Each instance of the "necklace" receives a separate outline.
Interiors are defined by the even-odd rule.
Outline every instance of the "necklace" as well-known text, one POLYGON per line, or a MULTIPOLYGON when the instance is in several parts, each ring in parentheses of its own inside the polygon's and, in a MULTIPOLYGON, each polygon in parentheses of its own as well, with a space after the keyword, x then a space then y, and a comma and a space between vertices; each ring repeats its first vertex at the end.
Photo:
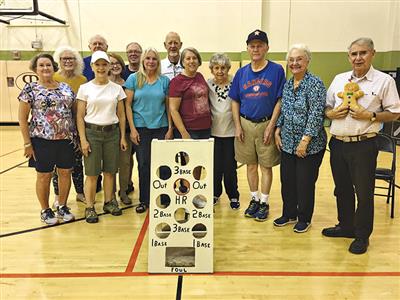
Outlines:
POLYGON ((228 92, 231 86, 231 82, 230 82, 222 87, 213 82, 212 85, 217 96, 217 101, 220 102, 226 101, 226 100, 228 96, 228 92))

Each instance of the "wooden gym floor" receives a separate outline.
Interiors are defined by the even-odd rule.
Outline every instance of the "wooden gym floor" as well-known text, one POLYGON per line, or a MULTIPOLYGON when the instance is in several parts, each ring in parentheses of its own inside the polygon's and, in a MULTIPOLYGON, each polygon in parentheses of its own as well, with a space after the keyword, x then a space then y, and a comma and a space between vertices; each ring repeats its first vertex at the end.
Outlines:
MULTIPOLYGON (((1 270, 0 299, 216 299, 280 299, 285 298, 296 299, 400 299, 400 210, 399 195, 396 199, 396 214, 394 220, 389 217, 390 209, 384 198, 377 197, 375 207, 375 225, 368 252, 363 255, 352 255, 347 250, 352 239, 329 239, 321 235, 322 228, 336 224, 336 208, 329 165, 329 151, 325 155, 316 190, 316 205, 311 229, 307 233, 299 234, 294 233, 291 226, 277 228, 272 225, 272 220, 281 215, 279 168, 274 168, 274 178, 270 200, 271 210, 269 220, 260 223, 243 217, 243 212, 248 203, 248 190, 244 167, 239 169, 239 183, 242 207, 239 211, 231 211, 225 194, 215 209, 214 264, 215 274, 182 275, 151 275, 147 273, 147 236, 148 216, 136 214, 132 207, 124 207, 123 216, 101 215, 99 224, 89 225, 83 220, 84 205, 75 201, 75 192, 72 187, 68 204, 77 218, 75 222, 47 228, 40 222, 39 215, 40 208, 35 193, 35 171, 29 168, 23 155, 22 140, 18 127, 2 127, 0 129, 0 178, 1 270)), ((97 195, 97 211, 102 212, 102 192, 97 195)), ((138 203, 138 194, 136 189, 131 196, 138 203)), ((387 163, 388 157, 380 157, 380 162, 387 163)), ((137 187, 137 173, 133 179, 137 187)), ((400 165, 399 155, 396 166, 400 165)), ((395 182, 400 183, 400 175, 395 182)), ((51 204, 54 197, 51 193, 51 204)))

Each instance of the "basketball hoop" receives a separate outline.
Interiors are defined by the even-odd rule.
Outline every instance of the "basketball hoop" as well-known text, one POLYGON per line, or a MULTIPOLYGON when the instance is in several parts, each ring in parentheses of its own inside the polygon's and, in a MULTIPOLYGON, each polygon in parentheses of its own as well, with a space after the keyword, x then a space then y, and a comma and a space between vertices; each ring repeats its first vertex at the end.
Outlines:
MULTIPOLYGON (((17 18, 24 16, 35 16, 39 15, 51 20, 65 25, 66 21, 60 19, 49 14, 43 12, 39 10, 38 0, 0 0, 0 16, 21 16, 17 18)), ((12 18, 7 20, 1 19, 0 18, 0 22, 10 25, 10 22, 16 18, 12 18)))

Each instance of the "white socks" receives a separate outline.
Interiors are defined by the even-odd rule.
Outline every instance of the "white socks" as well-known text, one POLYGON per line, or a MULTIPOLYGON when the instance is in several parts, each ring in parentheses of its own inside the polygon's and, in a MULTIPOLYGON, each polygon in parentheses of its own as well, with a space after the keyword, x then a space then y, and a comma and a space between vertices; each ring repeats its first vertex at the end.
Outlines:
POLYGON ((258 191, 254 191, 256 192, 250 192, 251 196, 251 198, 258 202, 259 202, 263 203, 268 204, 269 194, 265 194, 261 193, 261 197, 258 196, 258 191))
POLYGON ((253 199, 258 202, 260 201, 258 194, 258 191, 254 191, 256 192, 250 192, 251 196, 252 201, 253 199))
POLYGON ((261 193, 260 202, 263 203, 268 204, 269 194, 265 194, 261 193))

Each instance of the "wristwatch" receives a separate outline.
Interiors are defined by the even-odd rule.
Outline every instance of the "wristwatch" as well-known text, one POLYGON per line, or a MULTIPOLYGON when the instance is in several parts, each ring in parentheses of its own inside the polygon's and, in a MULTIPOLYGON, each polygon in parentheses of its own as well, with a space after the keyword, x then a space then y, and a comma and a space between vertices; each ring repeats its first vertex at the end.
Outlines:
POLYGON ((371 113, 373 114, 370 120, 372 122, 374 122, 376 120, 376 116, 377 116, 375 112, 371 113))

